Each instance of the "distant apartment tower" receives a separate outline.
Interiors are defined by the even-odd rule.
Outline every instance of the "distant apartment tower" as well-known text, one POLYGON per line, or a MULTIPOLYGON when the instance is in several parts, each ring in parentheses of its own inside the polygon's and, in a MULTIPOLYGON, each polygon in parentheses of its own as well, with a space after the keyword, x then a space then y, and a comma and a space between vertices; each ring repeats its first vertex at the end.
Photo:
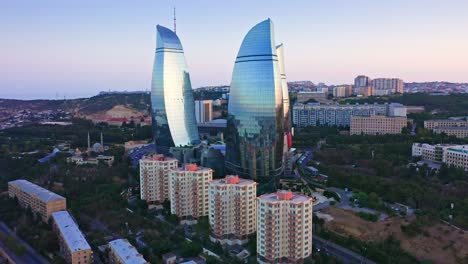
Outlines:
POLYGON ((53 228, 57 234, 59 243, 60 251, 61 255, 63 256, 67 263, 72 264, 84 264, 93 263, 93 252, 90 246, 86 240, 84 236, 70 214, 66 211, 57 211, 52 214, 53 222, 53 228))
POLYGON ((199 101, 195 101, 195 114, 197 123, 203 123, 211 121, 213 118, 213 101, 211 100, 201 100, 199 101))
POLYGON ((211 239, 215 242, 219 242, 222 244, 243 244, 248 242, 248 235, 256 232, 256 187, 257 183, 251 180, 243 179, 236 175, 229 175, 222 179, 214 180, 210 182, 209 203, 210 201, 209 213, 209 220, 212 232, 211 239))
POLYGON ((125 239, 117 239, 109 242, 109 264, 148 264, 151 262, 146 261, 143 256, 138 252, 136 248, 132 245, 125 239))
POLYGON ((337 86, 333 87, 333 96, 336 97, 348 97, 352 95, 352 85, 339 85, 341 86, 337 86))
POLYGON ((26 180, 20 180, 10 181, 8 184, 8 192, 10 197, 12 198, 16 197, 20 206, 24 208, 30 208, 34 212, 39 214, 44 222, 47 222, 51 216, 53 212, 57 211, 66 210, 66 199, 63 197, 26 180))
POLYGON ((209 208, 209 183, 212 179, 213 170, 209 168, 199 167, 195 164, 186 164, 184 167, 171 170, 170 185, 170 191, 171 213, 177 215, 182 222, 180 223, 187 223, 189 224, 196 223, 197 218, 203 216, 207 216, 209 208))
POLYGON ((170 170, 178 168, 178 159, 167 157, 161 154, 151 154, 140 159, 140 195, 142 200, 146 200, 149 203, 161 203, 170 198, 169 194, 170 190, 169 186, 170 180, 170 170))
POLYGON ((354 89, 353 93, 357 95, 368 97, 366 96, 372 96, 373 94, 372 80, 367 76, 361 75, 360 75, 356 77, 354 81, 354 89))
POLYGON ((396 78, 378 78, 373 80, 372 81, 372 85, 374 89, 374 95, 378 96, 382 96, 389 95, 396 93, 400 93, 400 94, 404 93, 404 84, 403 80, 396 78))
POLYGON ((363 116, 354 116, 351 118, 350 131, 350 135, 358 135, 363 134, 370 135, 401 134, 403 128, 407 126, 407 117, 398 117, 376 116, 371 116, 367 117, 363 116))
POLYGON ((265 194, 257 198, 257 259, 259 263, 303 263, 303 260, 312 254, 312 225, 313 201, 311 197, 286 191, 279 190, 277 193, 265 194))
POLYGON ((441 119, 434 119, 432 120, 428 120, 424 121, 424 128, 431 129, 433 129, 439 127, 468 127, 468 121, 464 120, 441 119))

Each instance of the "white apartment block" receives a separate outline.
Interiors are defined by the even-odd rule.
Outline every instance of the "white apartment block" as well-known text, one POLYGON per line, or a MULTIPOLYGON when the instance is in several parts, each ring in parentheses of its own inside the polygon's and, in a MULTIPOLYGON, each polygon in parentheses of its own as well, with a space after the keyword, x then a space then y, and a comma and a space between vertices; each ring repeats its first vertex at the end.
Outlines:
POLYGON ((444 161, 448 166, 452 165, 456 167, 462 168, 466 171, 468 171, 468 145, 459 145, 457 146, 449 147, 445 149, 444 156, 444 161))
POLYGON ((257 198, 257 259, 259 263, 302 263, 305 258, 309 257, 312 253, 312 227, 313 199, 307 196, 286 191, 279 190, 277 193, 265 194, 257 198))
POLYGON ((53 222, 53 228, 56 232, 58 236, 61 256, 62 255, 68 264, 88 264, 93 263, 93 252, 90 246, 86 240, 83 234, 74 220, 70 214, 66 211, 57 211, 52 214, 53 222))
POLYGON ((145 200, 149 203, 161 203, 169 199, 170 187, 169 189, 170 175, 170 170, 178 168, 178 160, 174 158, 166 157, 160 154, 153 154, 142 158, 139 162, 140 164, 140 195, 142 200, 145 200))
POLYGON ((138 252, 136 248, 132 245, 125 239, 117 239, 109 242, 109 263, 112 264, 149 264, 149 262, 145 260, 143 256, 138 252))
POLYGON ((170 175, 170 191, 171 213, 177 215, 182 220, 181 223, 191 224, 196 223, 197 218, 203 216, 207 216, 209 209, 209 184, 212 180, 213 170, 209 168, 199 167, 195 164, 186 164, 184 167, 171 170, 170 175))
POLYGON ((240 178, 236 175, 228 175, 225 178, 211 181, 210 186, 209 201, 210 205, 209 210, 209 221, 212 232, 211 240, 223 244, 227 243, 230 245, 237 244, 241 245, 248 242, 248 235, 256 232, 256 189, 257 183, 254 181, 240 178))

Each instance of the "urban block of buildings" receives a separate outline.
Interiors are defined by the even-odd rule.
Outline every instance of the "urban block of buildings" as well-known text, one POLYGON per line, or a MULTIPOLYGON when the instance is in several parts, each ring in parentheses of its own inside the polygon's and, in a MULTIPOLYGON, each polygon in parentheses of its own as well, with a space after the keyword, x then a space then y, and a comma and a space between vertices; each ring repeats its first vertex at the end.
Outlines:
POLYGON ((302 263, 305 258, 309 257, 312 253, 312 237, 313 199, 308 196, 287 191, 280 190, 275 193, 262 195, 257 198, 257 259, 259 263, 302 263))
POLYGON ((403 80, 396 78, 378 78, 373 80, 367 76, 360 75, 355 78, 354 83, 354 94, 360 96, 368 97, 369 96, 386 96, 397 93, 404 94, 404 84, 403 80))
POLYGON ((344 105, 340 104, 330 105, 324 105, 316 103, 303 104, 297 103, 293 107, 293 124, 300 128, 310 126, 335 126, 346 127, 351 125, 351 117, 356 116, 363 116, 367 117, 372 116, 389 116, 406 117, 406 106, 397 103, 385 104, 348 104, 344 105))
POLYGON ((125 239, 117 239, 109 242, 109 264, 147 264, 151 263, 144 259, 143 255, 138 252, 136 248, 132 245, 125 239))
POLYGON ((452 165, 459 168, 463 168, 464 170, 468 170, 468 145, 442 144, 433 145, 424 143, 413 143, 412 148, 412 157, 421 157, 422 160, 440 163, 444 163, 448 166, 452 165))
POLYGON ((396 134, 400 134, 403 128, 407 126, 408 121, 406 117, 402 117, 392 116, 391 117, 385 116, 352 116, 351 120, 350 131, 350 135, 358 135, 362 134, 367 135, 375 135, 396 134))
POLYGON ((210 182, 209 202, 209 221, 212 232, 211 241, 230 245, 237 244, 241 245, 248 242, 248 236, 256 232, 256 188, 257 184, 254 180, 243 179, 236 175, 229 175, 222 179, 214 180, 210 182))
POLYGON ((140 166, 140 193, 141 199, 146 201, 148 203, 155 203, 159 204, 170 199, 169 193, 170 191, 169 185, 170 181, 170 171, 178 167, 178 159, 167 157, 161 154, 151 154, 139 160, 140 166))
POLYGON ((447 134, 449 136, 454 136, 458 138, 464 138, 468 137, 468 122, 467 120, 445 119, 438 119, 434 120, 428 120, 424 121, 424 127, 433 131, 435 133, 439 133, 437 134, 443 133, 447 134))
POLYGON ((66 210, 66 198, 63 197, 26 180, 18 179, 20 180, 10 181, 8 184, 8 189, 9 197, 14 198, 16 197, 20 206, 24 208, 30 208, 34 213, 38 213, 41 217, 44 222, 47 222, 51 216, 53 212, 64 210, 66 210))
POLYGON ((93 252, 90 246, 82 233, 72 217, 67 211, 57 211, 52 214, 53 222, 53 228, 56 232, 58 236, 59 245, 61 254, 68 264, 82 264, 93 263, 93 252))
POLYGON ((335 86, 333 89, 333 97, 347 97, 351 96, 353 92, 353 88, 352 85, 341 85, 339 86, 335 86))
POLYGON ((200 167, 195 164, 185 164, 185 166, 170 171, 170 193, 171 213, 177 215, 181 221, 182 224, 189 224, 196 223, 196 221, 199 217, 208 215, 209 207, 209 184, 212 179, 213 170, 209 168, 200 167))

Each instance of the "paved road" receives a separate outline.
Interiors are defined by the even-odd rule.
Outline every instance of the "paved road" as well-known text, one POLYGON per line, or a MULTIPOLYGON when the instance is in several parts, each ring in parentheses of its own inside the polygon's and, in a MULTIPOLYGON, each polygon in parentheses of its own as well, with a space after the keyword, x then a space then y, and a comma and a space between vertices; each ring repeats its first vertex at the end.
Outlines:
POLYGON ((11 251, 0 241, 0 247, 2 247, 7 252, 9 252, 14 261, 19 264, 49 264, 49 262, 43 257, 34 250, 30 245, 25 242, 14 233, 4 222, 0 221, 0 233, 5 236, 11 236, 15 238, 17 242, 21 244, 26 250, 26 253, 22 256, 17 256, 11 251))
POLYGON ((324 251, 344 263, 357 263, 376 264, 376 263, 364 257, 363 256, 343 247, 336 244, 332 242, 321 238, 314 235, 313 238, 313 243, 318 250, 319 248, 322 252, 324 251))

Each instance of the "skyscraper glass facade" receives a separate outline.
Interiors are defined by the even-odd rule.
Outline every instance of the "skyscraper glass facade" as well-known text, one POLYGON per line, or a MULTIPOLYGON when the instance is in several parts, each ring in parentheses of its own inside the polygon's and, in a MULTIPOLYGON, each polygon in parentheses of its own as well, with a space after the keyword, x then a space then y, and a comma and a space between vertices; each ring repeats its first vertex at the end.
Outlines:
POLYGON ((194 101, 190 78, 181 43, 178 37, 172 30, 158 25, 157 28, 157 43, 153 71, 151 98, 153 117, 153 122, 155 142, 157 146, 182 146, 191 144, 199 141, 199 137, 196 122, 194 108, 194 101))
POLYGON ((227 125, 226 146, 226 166, 229 171, 246 178, 261 179, 282 175, 283 170, 284 115, 283 106, 283 92, 276 48, 274 44, 273 22, 269 19, 254 26, 248 33, 242 43, 236 59, 231 83, 227 125))

